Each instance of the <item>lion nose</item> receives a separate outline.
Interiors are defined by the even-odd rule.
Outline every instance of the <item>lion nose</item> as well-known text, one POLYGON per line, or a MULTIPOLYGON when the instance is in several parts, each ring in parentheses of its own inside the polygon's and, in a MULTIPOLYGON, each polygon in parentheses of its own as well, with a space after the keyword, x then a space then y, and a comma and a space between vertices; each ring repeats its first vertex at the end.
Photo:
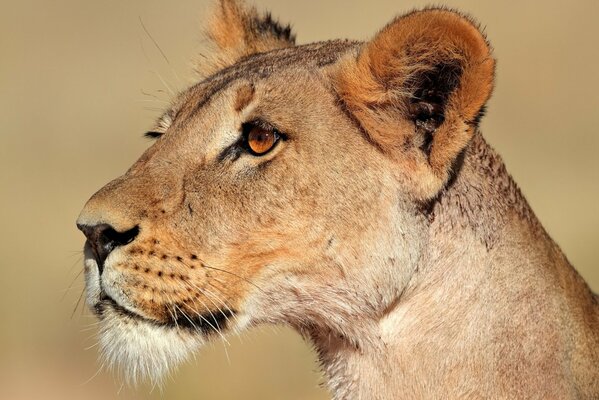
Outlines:
POLYGON ((121 232, 116 231, 113 227, 104 223, 91 226, 89 225, 77 224, 78 229, 80 229, 86 237, 89 243, 97 262, 100 274, 102 273, 104 267, 104 263, 109 254, 116 248, 127 244, 133 241, 139 233, 139 227, 136 226, 131 229, 121 232))

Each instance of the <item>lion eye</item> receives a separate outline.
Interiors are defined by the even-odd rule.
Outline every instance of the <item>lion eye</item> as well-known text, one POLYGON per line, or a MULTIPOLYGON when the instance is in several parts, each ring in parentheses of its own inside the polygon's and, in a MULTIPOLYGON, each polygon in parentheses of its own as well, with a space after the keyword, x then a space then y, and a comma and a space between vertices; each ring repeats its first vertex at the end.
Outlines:
POLYGON ((248 149, 252 154, 259 156, 264 155, 274 148, 280 138, 280 134, 276 130, 270 129, 255 125, 248 126, 245 142, 248 149))

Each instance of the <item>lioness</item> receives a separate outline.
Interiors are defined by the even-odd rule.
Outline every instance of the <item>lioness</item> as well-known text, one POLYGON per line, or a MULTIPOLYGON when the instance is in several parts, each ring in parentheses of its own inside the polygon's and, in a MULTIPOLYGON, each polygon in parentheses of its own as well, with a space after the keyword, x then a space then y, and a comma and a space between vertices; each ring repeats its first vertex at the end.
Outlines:
POLYGON ((214 51, 196 63, 205 78, 179 95, 148 135, 158 139, 127 172, 92 196, 76 222, 87 238, 84 261, 88 303, 100 319, 100 343, 103 356, 135 380, 138 376, 157 379, 204 342, 218 335, 265 323, 290 325, 315 346, 334 399, 493 398, 599 398, 599 301, 541 226, 503 164, 477 129, 493 87, 495 62, 485 36, 470 18, 443 8, 424 9, 395 18, 368 43, 340 40, 296 46, 290 29, 234 0, 222 0, 207 32, 214 51))

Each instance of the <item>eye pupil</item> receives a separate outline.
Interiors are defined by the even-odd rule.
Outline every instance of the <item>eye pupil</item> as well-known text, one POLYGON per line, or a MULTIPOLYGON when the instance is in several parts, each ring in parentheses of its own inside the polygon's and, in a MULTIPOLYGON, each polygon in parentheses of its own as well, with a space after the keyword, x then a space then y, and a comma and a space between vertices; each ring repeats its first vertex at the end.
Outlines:
POLYGON ((250 150, 257 155, 261 155, 265 154, 272 149, 278 140, 278 136, 276 132, 265 129, 257 126, 253 126, 249 132, 247 138, 247 143, 250 150))

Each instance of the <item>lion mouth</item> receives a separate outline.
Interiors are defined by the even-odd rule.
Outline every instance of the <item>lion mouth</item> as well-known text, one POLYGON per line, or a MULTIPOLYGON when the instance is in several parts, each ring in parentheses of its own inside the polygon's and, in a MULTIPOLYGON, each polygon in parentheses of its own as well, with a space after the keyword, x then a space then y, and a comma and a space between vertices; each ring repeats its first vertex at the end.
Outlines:
POLYGON ((231 317, 235 315, 235 310, 223 310, 219 309, 202 314, 190 315, 181 311, 177 313, 174 309, 173 312, 169 313, 170 317, 166 320, 160 321, 148 318, 130 310, 124 307, 106 293, 102 293, 98 302, 94 305, 93 309, 97 316, 101 319, 105 318, 108 310, 120 317, 148 324, 155 326, 187 331, 191 333, 201 334, 204 336, 219 333, 226 328, 231 317))

